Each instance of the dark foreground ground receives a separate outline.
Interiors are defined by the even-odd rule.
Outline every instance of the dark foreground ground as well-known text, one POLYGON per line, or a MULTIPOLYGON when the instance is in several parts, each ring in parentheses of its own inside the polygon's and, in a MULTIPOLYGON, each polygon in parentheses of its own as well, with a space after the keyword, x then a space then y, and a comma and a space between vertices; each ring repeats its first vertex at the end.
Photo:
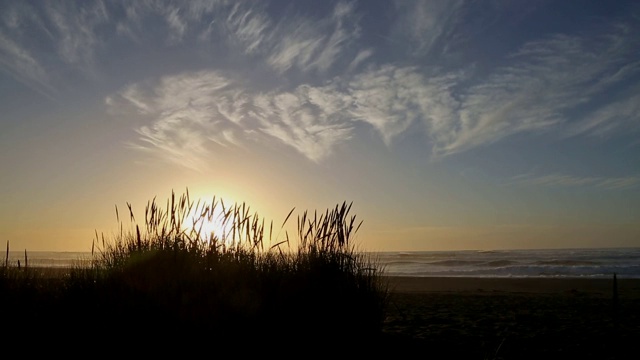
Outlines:
MULTIPOLYGON (((87 311, 80 319, 68 320, 64 313, 53 316, 57 320, 35 323, 29 320, 29 314, 43 311, 37 306, 4 306, 2 310, 2 340, 8 352, 18 349, 21 354, 39 357, 60 354, 82 357, 90 356, 109 357, 126 355, 132 357, 227 355, 289 358, 442 359, 640 359, 640 279, 617 279, 615 288, 613 279, 522 279, 434 278, 388 277, 390 295, 382 335, 376 338, 340 337, 340 342, 329 336, 322 338, 307 335, 299 329, 280 328, 281 333, 255 329, 238 327, 226 333, 224 338, 213 336, 194 328, 167 326, 159 318, 157 331, 137 331, 130 326, 140 321, 134 317, 115 323, 103 317, 104 310, 89 304, 77 304, 87 311)), ((340 329, 329 327, 316 332, 330 335, 340 329)))
POLYGON ((632 359, 640 357, 640 281, 621 279, 616 281, 617 299, 614 294, 613 279, 529 279, 390 278, 390 286, 393 291, 384 330, 385 338, 385 350, 402 358, 408 358, 413 354, 421 358, 446 359, 632 359))

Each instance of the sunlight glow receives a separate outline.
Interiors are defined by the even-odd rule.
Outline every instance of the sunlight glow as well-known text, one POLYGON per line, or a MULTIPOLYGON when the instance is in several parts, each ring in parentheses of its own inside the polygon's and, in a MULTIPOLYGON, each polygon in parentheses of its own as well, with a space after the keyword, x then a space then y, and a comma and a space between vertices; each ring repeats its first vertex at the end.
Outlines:
POLYGON ((187 215, 183 224, 183 228, 191 237, 195 236, 205 243, 213 240, 220 241, 227 243, 232 241, 235 216, 233 211, 234 203, 221 197, 214 196, 206 197, 207 196, 197 199, 193 208, 187 215))

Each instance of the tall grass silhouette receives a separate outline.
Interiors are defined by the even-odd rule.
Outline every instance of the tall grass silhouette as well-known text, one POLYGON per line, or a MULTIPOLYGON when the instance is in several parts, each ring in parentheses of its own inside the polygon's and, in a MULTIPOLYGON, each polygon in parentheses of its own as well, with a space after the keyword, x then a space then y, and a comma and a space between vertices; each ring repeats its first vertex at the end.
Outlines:
MULTIPOLYGON (((345 202, 323 212, 304 212, 297 216, 297 239, 291 239, 287 230, 281 238, 273 237, 274 232, 281 234, 296 209, 291 210, 277 230, 271 221, 267 223, 245 203, 228 205, 214 197, 208 202, 191 199, 188 190, 178 197, 173 191, 162 208, 154 198, 146 204, 143 223, 138 222, 132 205, 128 202, 128 226, 115 207, 119 230, 110 236, 95 234, 90 265, 72 267, 65 276, 47 280, 33 275, 27 277, 28 269, 19 270, 6 263, 0 274, 3 308, 18 309, 6 317, 7 322, 27 326, 46 323, 66 324, 69 331, 77 330, 90 319, 90 323, 117 325, 119 335, 131 340, 142 334, 156 340, 217 339, 221 341, 236 340, 244 334, 258 340, 269 342, 286 339, 297 343, 327 341, 333 344, 378 338, 382 330, 389 293, 376 260, 355 247, 352 239, 362 223, 350 214, 351 205, 345 202), (221 222, 220 233, 203 231, 204 224, 213 221, 221 222)), ((107 336, 106 326, 98 326, 89 333, 107 336)))

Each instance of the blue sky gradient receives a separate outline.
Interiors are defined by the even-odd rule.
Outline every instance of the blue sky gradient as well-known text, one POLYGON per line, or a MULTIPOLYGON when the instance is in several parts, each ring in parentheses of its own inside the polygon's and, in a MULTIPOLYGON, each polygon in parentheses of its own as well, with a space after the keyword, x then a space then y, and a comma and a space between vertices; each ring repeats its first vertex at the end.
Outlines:
POLYGON ((640 246, 640 17, 640 5, 633 1, 421 1, 49 1, 0 1, 0 241, 10 241, 14 250, 88 250, 96 229, 108 233, 115 225, 113 206, 129 202, 142 211, 147 200, 185 190, 202 197, 216 195, 232 202, 246 202, 262 215, 278 224, 293 209, 323 210, 343 201, 353 202, 353 210, 364 222, 357 238, 363 248, 374 250, 414 250, 640 246))

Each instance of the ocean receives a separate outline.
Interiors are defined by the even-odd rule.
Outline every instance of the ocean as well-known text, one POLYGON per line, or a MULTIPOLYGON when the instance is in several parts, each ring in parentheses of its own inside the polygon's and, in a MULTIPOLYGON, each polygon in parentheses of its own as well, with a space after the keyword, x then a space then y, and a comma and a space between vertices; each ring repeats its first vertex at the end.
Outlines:
MULTIPOLYGON (((92 256, 91 252, 65 252, 43 251, 27 251, 26 258, 27 266, 34 267, 71 267, 79 265, 89 264, 92 256)), ((16 267, 20 261, 20 266, 25 266, 25 251, 9 251, 7 260, 6 252, 2 254, 2 266, 7 262, 11 265, 16 267)))
MULTIPOLYGON (((569 277, 609 278, 615 273, 618 278, 640 278, 640 248, 599 248, 597 249, 541 249, 529 250, 457 251, 380 252, 370 254, 384 274, 390 276, 449 277, 569 277)), ((87 263, 91 258, 91 252, 27 252, 28 266, 68 267, 87 263)), ((24 252, 9 251, 9 264, 16 265, 19 260, 23 267, 25 263, 24 252)))
POLYGON ((394 276, 447 277, 540 277, 573 278, 578 277, 601 278, 611 278, 615 272, 618 278, 640 278, 640 248, 609 248, 607 249, 546 249, 524 250, 466 251, 391 252, 378 253, 378 263, 383 265, 383 271, 388 275, 394 276))

